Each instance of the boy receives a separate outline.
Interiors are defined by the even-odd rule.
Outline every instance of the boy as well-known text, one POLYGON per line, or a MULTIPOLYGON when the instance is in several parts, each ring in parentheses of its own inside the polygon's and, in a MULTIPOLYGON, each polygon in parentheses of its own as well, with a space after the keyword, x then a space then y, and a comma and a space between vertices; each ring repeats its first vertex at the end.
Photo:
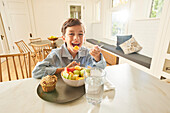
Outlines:
POLYGON ((89 66, 94 67, 105 68, 106 64, 105 60, 100 52, 100 50, 98 46, 96 44, 93 49, 89 50, 87 48, 83 47, 82 46, 84 40, 85 42, 85 34, 84 36, 85 31, 84 27, 81 22, 77 19, 69 18, 63 25, 61 31, 63 36, 62 37, 65 43, 59 48, 55 49, 53 49, 51 53, 47 56, 48 57, 41 62, 38 62, 33 71, 32 74, 34 78, 42 78, 43 76, 57 74, 64 70, 64 67, 74 67, 75 65, 79 65, 83 67, 85 67, 89 66), (78 46, 79 50, 73 48, 76 46, 78 46))

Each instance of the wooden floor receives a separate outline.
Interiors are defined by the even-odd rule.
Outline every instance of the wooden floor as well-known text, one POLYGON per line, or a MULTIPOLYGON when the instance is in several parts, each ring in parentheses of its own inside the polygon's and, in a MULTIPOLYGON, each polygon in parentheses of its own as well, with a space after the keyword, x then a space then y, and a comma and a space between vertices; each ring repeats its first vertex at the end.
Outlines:
MULTIPOLYGON (((2 81, 4 82, 5 81, 9 81, 9 79, 7 69, 6 61, 4 61, 4 63, 3 61, 1 65, 2 67, 2 81)), ((16 77, 14 67, 12 60, 13 59, 9 59, 9 63, 11 78, 11 80, 16 80, 16 77)), ((19 77, 19 79, 23 79, 24 78, 20 75, 22 75, 20 70, 18 68, 20 68, 19 62, 20 61, 16 60, 17 69, 18 71, 17 70, 19 77)), ((31 73, 33 69, 34 69, 35 65, 32 59, 31 60, 31 73)), ((24 71, 22 72, 26 73, 26 70, 24 64, 23 63, 21 64, 23 67, 24 71)), ((27 78, 26 75, 25 78, 27 78)), ((22 59, 20 60, 22 61, 22 59)))

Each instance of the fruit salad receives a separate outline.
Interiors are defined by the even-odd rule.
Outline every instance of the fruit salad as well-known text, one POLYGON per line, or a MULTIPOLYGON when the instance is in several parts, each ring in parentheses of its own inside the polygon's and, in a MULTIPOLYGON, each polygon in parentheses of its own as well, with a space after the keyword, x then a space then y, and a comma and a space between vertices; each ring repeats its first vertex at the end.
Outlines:
POLYGON ((87 69, 83 67, 78 66, 74 66, 76 67, 68 68, 66 67, 62 73, 61 75, 65 78, 67 79, 74 80, 80 80, 84 79, 85 76, 84 75, 85 71, 90 74, 90 69, 87 69))

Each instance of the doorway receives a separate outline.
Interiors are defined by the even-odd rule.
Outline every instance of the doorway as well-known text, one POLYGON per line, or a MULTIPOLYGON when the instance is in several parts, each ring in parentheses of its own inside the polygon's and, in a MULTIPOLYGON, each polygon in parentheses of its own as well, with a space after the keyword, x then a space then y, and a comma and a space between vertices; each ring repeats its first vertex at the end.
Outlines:
POLYGON ((8 41, 4 27, 4 26, 3 22, 2 17, 0 12, 0 54, 5 54, 10 52, 8 41))
MULTIPOLYGON (((7 37, 9 34, 12 36, 8 37, 8 39, 9 43, 11 52, 18 52, 18 49, 14 42, 21 40, 24 40, 26 43, 27 45, 29 42, 29 38, 35 33, 34 30, 34 22, 32 6, 32 2, 29 0, 6 0, 4 1, 3 2, 3 7, 4 15, 1 16, 4 17, 5 17, 7 22, 8 22, 8 26, 6 27, 5 28, 6 32, 8 29, 10 32, 11 33, 7 33, 7 37), (12 48, 14 49, 11 49, 12 48)), ((6 22, 5 25, 7 24, 6 22)))

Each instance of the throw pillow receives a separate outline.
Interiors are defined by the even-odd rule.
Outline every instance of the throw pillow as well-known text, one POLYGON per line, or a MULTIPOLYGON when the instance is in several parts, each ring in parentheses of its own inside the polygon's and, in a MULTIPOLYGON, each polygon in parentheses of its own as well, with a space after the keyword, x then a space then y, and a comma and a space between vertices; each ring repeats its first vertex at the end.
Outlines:
POLYGON ((140 51, 142 48, 134 38, 133 36, 132 38, 128 40, 122 44, 120 46, 124 53, 124 54, 128 54, 140 51))
POLYGON ((123 35, 121 36, 117 36, 117 45, 116 49, 118 50, 122 50, 121 49, 119 45, 130 39, 132 36, 133 35, 123 35))

